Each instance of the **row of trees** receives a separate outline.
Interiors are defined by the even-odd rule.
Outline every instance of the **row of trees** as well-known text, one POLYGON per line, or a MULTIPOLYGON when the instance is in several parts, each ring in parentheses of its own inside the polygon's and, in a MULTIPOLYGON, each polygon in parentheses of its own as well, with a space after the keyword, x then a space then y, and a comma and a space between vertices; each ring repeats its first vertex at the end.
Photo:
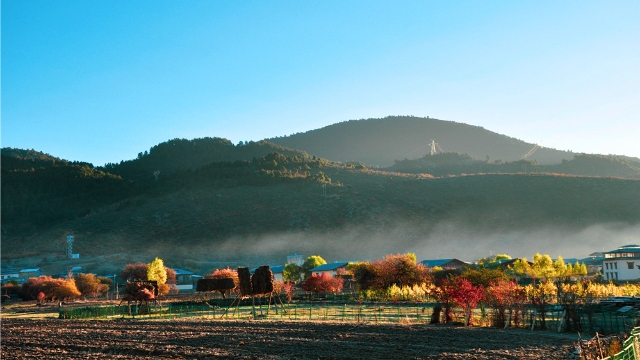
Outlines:
POLYGON ((15 294, 26 300, 37 300, 41 303, 48 301, 63 301, 80 297, 96 297, 101 296, 108 292, 112 284, 112 280, 104 277, 98 277, 93 274, 80 274, 62 279, 49 276, 41 276, 37 278, 30 278, 25 283, 20 286, 15 281, 2 286, 2 291, 7 294, 15 294))
POLYGON ((147 264, 140 262, 132 264, 127 264, 120 275, 120 279, 124 281, 138 280, 149 281, 156 281, 158 285, 158 293, 160 296, 168 294, 171 289, 176 289, 175 285, 177 281, 175 270, 165 267, 163 260, 156 257, 151 263, 147 264))
POLYGON ((472 311, 479 306, 493 308, 493 321, 496 326, 503 326, 508 320, 518 325, 522 320, 524 304, 536 306, 543 328, 546 305, 553 303, 565 305, 570 308, 598 297, 629 295, 640 295, 640 285, 631 285, 617 286, 613 284, 600 284, 580 277, 587 274, 585 264, 565 264, 561 257, 554 261, 547 255, 535 254, 532 262, 522 259, 511 261, 509 266, 503 266, 504 262, 512 259, 506 255, 501 255, 488 259, 481 259, 475 264, 458 271, 446 271, 440 268, 428 269, 416 261, 415 253, 388 255, 382 259, 371 262, 350 263, 347 267, 347 275, 334 278, 327 274, 308 276, 302 284, 303 290, 311 292, 338 292, 342 290, 343 278, 350 277, 355 281, 359 297, 364 300, 438 301, 439 305, 435 307, 432 322, 439 322, 444 311, 443 322, 453 321, 453 306, 461 308, 467 324, 472 323, 472 311), (532 278, 534 283, 522 286, 516 281, 520 278, 532 278))
MULTIPOLYGON (((81 297, 95 297, 102 296, 108 292, 113 285, 112 279, 96 276, 92 274, 79 274, 74 276, 70 274, 65 278, 53 278, 49 276, 42 276, 35 278, 30 278, 20 286, 16 281, 12 281, 2 286, 2 293, 7 294, 15 294, 26 300, 36 300, 40 302, 55 301, 63 301, 81 297)), ((119 277, 124 281, 134 280, 157 281, 159 295, 166 295, 176 283, 176 274, 172 269, 165 267, 162 259, 157 258, 149 264, 139 262, 132 264, 127 264, 119 277)))

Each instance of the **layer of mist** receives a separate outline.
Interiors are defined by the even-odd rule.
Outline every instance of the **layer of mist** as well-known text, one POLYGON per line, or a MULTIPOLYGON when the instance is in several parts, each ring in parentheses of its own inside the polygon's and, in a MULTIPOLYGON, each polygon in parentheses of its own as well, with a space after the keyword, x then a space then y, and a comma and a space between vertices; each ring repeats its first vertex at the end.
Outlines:
POLYGON ((481 258, 497 254, 508 254, 512 257, 524 257, 531 259, 536 252, 549 255, 555 258, 559 255, 565 258, 584 258, 594 252, 611 250, 630 243, 640 243, 640 225, 631 225, 613 223, 588 226, 581 229, 556 228, 544 227, 534 231, 481 233, 474 229, 462 226, 453 222, 442 222, 427 232, 421 227, 402 224, 375 231, 360 227, 353 227, 343 230, 330 231, 324 234, 296 233, 275 234, 247 239, 229 239, 220 243, 212 244, 209 249, 203 249, 215 261, 236 261, 255 265, 262 264, 283 264, 288 254, 319 255, 329 261, 367 261, 379 259, 388 254, 414 252, 419 260, 453 258, 471 262, 481 258))

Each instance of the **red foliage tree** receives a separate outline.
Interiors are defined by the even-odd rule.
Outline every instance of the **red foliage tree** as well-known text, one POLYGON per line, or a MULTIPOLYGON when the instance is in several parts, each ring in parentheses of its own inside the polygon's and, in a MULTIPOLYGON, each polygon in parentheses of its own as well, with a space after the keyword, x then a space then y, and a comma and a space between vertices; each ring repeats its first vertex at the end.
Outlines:
POLYGON ((482 285, 475 286, 467 279, 458 277, 453 280, 450 285, 445 290, 453 301, 463 308, 466 320, 466 325, 470 325, 472 321, 471 316, 472 310, 475 309, 480 302, 485 299, 485 291, 482 285))
MULTIPOLYGON (((523 302, 526 297, 524 289, 520 288, 516 283, 512 281, 499 280, 491 282, 487 288, 487 301, 494 309, 494 325, 500 327, 506 326, 506 310, 513 310, 516 305, 523 302)), ((517 317, 513 320, 517 321, 517 317)))
POLYGON ((326 273, 319 274, 314 274, 306 279, 302 284, 302 289, 308 292, 323 293, 332 292, 334 293, 342 291, 343 285, 343 279, 338 277, 334 278, 330 274, 326 273))
POLYGON ((446 278, 438 281, 437 286, 432 293, 433 298, 441 304, 434 307, 434 311, 432 316, 431 323, 440 323, 440 313, 443 309, 442 310, 442 306, 444 306, 444 310, 445 316, 444 323, 448 323, 453 321, 453 317, 451 309, 453 301, 451 297, 451 290, 452 284, 450 279, 446 278))

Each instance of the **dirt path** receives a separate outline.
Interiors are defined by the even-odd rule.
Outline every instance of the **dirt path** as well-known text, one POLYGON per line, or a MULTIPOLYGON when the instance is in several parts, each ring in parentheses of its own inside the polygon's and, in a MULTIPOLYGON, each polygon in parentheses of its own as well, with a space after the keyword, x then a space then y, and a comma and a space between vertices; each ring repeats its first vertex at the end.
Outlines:
POLYGON ((568 359, 572 342, 571 338, 541 332, 507 331, 492 329, 421 325, 372 325, 333 323, 250 321, 244 322, 197 320, 146 321, 136 320, 93 321, 2 319, 1 359, 118 359, 173 359, 177 358, 200 359, 437 359, 568 359))

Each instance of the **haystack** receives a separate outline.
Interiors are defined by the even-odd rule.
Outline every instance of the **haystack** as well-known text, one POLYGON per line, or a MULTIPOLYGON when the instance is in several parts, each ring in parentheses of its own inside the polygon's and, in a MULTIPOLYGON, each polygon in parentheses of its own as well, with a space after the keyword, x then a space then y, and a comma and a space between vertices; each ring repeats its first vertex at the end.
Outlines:
POLYGON ((216 291, 220 291, 231 290, 235 288, 235 284, 233 278, 213 278, 211 279, 199 279, 197 283, 196 290, 199 292, 216 291))
POLYGON ((245 267, 238 267, 237 271, 239 279, 239 285, 242 296, 253 295, 251 278, 249 268, 245 267))
POLYGON ((253 294, 257 295, 262 294, 272 293, 274 288, 273 283, 273 275, 269 267, 270 266, 262 266, 257 268, 251 278, 251 282, 253 291, 253 294))

